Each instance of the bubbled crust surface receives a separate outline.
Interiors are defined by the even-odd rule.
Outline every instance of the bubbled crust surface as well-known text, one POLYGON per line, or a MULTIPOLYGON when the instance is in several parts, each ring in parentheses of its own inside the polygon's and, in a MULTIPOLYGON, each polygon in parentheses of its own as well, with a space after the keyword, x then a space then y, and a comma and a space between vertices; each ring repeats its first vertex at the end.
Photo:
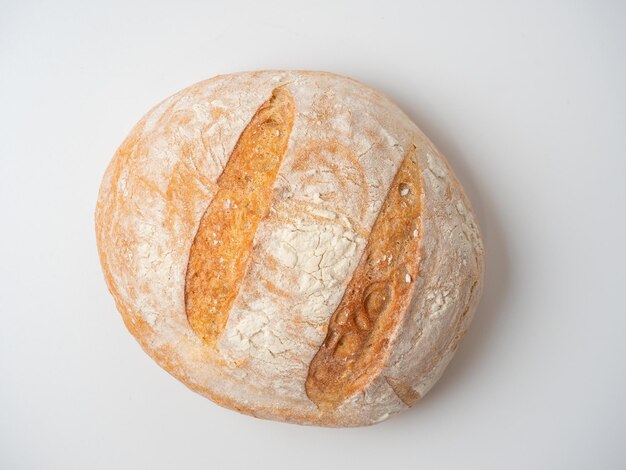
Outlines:
POLYGON ((156 106, 135 127, 115 155, 104 176, 97 203, 96 226, 99 251, 105 278, 127 327, 145 349, 163 368, 193 389, 224 406, 263 418, 332 426, 355 426, 375 423, 413 404, 434 384, 449 361, 470 322, 482 288, 483 252, 476 223, 463 192, 443 157, 413 123, 383 95, 353 80, 327 73, 269 71, 219 76, 189 87, 156 106), (389 341, 387 362, 363 390, 332 410, 321 409, 306 396, 305 385, 309 365, 326 337, 329 321, 336 309, 367 245, 367 239, 403 158, 414 144, 422 177, 419 264, 411 303, 400 314, 401 324, 389 341), (244 128, 279 85, 289 91, 295 103, 295 116, 288 145, 274 185, 270 213, 258 224, 245 274, 216 348, 208 347, 193 331, 185 313, 185 278, 190 250, 201 219, 218 190, 218 180, 244 128))

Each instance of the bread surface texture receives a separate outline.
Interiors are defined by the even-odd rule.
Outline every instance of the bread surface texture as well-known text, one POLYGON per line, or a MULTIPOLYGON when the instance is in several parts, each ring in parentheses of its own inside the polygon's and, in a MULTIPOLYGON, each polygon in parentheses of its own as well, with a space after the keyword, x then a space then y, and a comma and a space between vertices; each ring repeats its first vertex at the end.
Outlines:
POLYGON ((191 86, 158 104, 136 125, 116 153, 102 180, 95 216, 98 247, 106 282, 126 325, 146 352, 164 369, 191 388, 223 406, 261 418, 326 426, 357 426, 377 423, 415 404, 439 378, 469 326, 482 291, 483 251, 479 231, 468 201, 444 157, 405 114, 384 95, 352 79, 324 72, 266 71, 222 75, 191 86))

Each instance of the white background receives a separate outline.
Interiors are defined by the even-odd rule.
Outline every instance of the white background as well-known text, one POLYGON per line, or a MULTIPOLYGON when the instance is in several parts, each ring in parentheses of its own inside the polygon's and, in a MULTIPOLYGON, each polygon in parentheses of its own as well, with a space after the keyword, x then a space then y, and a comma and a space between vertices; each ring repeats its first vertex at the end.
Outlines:
POLYGON ((0 468, 5 469, 403 469, 609 469, 626 467, 626 274, 626 3, 617 1, 431 2, 356 1, 142 2, 0 2, 0 468), (225 410, 186 389, 147 357, 124 327, 104 283, 96 253, 93 214, 98 186, 106 165, 131 127, 151 106, 183 87, 220 73, 267 68, 319 69, 349 75, 384 91, 402 107, 449 158, 476 209, 487 250, 486 290, 473 326, 441 381, 414 409, 377 426, 357 429, 323 429, 263 421, 225 410))

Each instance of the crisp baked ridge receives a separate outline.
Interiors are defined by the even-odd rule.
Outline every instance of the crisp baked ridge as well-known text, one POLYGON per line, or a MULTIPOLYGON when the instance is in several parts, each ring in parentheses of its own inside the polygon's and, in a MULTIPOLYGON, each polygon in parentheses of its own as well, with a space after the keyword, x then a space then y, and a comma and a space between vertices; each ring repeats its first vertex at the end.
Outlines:
POLYGON ((306 383, 307 396, 322 408, 335 407, 361 390, 380 373, 388 356, 389 344, 401 322, 413 292, 414 280, 418 274, 421 203, 421 185, 416 149, 413 144, 402 162, 390 187, 385 201, 369 236, 368 242, 360 262, 347 287, 343 298, 330 320, 326 338, 310 365, 306 383))
POLYGON ((102 181, 96 212, 96 235, 105 279, 126 325, 147 353, 165 369, 190 388, 227 407, 261 418, 327 426, 356 426, 376 423, 410 406, 430 389, 447 365, 469 325, 482 290, 483 248, 471 208, 444 157, 399 108, 379 93, 351 79, 323 72, 267 71, 219 76, 187 88, 155 107, 135 127, 115 155, 102 181), (374 226, 398 169, 413 144, 422 185, 418 268, 408 306, 395 314, 402 316, 395 330, 390 332, 387 356, 381 369, 357 393, 340 403, 325 408, 311 401, 305 390, 309 367, 328 334, 329 321, 339 305, 365 251, 374 226), (277 87, 290 92, 296 110, 287 148, 274 183, 268 215, 258 223, 243 277, 225 325, 212 348, 191 327, 185 307, 185 283, 192 243, 206 211, 220 190, 218 181, 247 125, 277 87))
POLYGON ((259 223, 269 213, 273 186, 286 149, 294 119, 294 104, 290 93, 284 88, 278 87, 273 91, 270 99, 259 108, 241 135, 222 173, 217 181, 218 190, 202 218, 190 250, 185 286, 185 304, 187 316, 193 329, 207 345, 213 347, 225 326, 233 303, 239 291, 240 284, 245 274, 253 240, 259 223))

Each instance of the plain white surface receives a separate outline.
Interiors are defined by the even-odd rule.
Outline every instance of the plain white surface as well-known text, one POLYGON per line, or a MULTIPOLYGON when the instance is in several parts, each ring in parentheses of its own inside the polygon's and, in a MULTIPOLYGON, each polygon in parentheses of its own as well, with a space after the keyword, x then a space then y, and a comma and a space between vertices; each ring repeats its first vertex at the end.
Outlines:
POLYGON ((331 2, 260 1, 238 2, 0 2, 0 410, 0 469, 193 469, 197 468, 352 469, 415 468, 546 469, 623 468, 626 464, 624 390, 626 386, 625 219, 626 185, 626 3, 617 1, 507 2, 331 2), (181 88, 219 73, 266 68, 324 69, 348 75, 381 89, 401 105, 449 159, 469 194, 481 223, 487 254, 486 290, 474 324, 440 383, 411 411, 374 427, 343 430, 301 427, 258 420, 225 410, 186 389, 151 361, 125 329, 104 284, 97 257, 93 221, 96 193, 105 167, 131 126, 153 105, 181 88))

